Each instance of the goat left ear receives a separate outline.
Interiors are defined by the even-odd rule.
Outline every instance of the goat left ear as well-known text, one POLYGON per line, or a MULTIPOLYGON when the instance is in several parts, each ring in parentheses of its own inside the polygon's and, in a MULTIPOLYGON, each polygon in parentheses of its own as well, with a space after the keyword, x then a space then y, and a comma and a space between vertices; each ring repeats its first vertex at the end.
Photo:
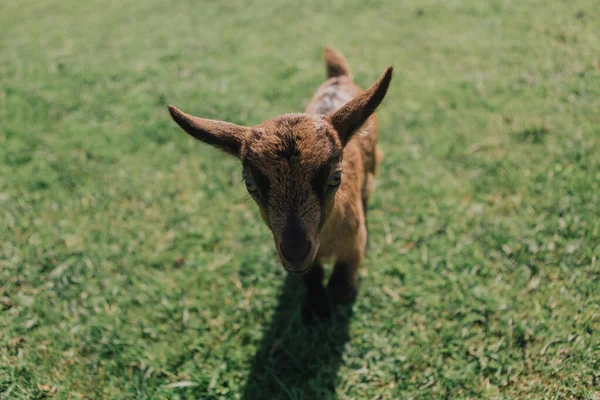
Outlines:
POLYGON ((218 148, 239 158, 241 150, 246 132, 249 131, 247 127, 241 126, 226 122, 214 120, 199 118, 185 113, 170 104, 168 108, 172 118, 183 130, 193 137, 205 143, 218 148))
POLYGON ((385 96, 388 88, 391 81, 393 68, 390 66, 372 87, 358 95, 333 114, 327 118, 336 130, 343 144, 346 145, 352 136, 365 122, 377 108, 385 96))

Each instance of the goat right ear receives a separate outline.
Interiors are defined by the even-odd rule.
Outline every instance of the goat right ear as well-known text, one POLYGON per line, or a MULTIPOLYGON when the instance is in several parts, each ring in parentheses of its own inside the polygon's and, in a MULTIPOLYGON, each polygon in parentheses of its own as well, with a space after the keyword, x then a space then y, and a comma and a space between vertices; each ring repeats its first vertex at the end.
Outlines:
POLYGON ((241 150, 246 132, 248 128, 230 123, 214 120, 199 118, 185 113, 171 105, 167 105, 172 118, 183 130, 193 137, 205 143, 218 148, 239 158, 241 150))
POLYGON ((392 67, 390 66, 372 87, 366 90, 351 100, 334 113, 327 118, 336 130, 344 146, 346 145, 358 128, 362 126, 379 105, 385 96, 392 77, 392 67))

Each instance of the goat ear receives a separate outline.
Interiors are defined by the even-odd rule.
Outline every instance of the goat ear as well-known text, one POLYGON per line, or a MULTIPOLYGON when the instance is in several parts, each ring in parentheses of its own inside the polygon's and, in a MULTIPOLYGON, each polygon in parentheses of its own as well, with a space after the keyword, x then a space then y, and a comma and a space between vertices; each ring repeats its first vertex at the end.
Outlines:
POLYGON ((327 118, 336 130, 343 144, 346 145, 355 132, 369 117, 379 105, 385 96, 391 80, 393 68, 390 65, 374 85, 357 96, 347 103, 333 114, 327 118))
POLYGON ((183 130, 193 137, 205 143, 218 148, 237 157, 240 157, 240 152, 242 147, 245 134, 248 128, 230 123, 214 120, 199 118, 185 113, 171 105, 167 105, 172 118, 183 130))

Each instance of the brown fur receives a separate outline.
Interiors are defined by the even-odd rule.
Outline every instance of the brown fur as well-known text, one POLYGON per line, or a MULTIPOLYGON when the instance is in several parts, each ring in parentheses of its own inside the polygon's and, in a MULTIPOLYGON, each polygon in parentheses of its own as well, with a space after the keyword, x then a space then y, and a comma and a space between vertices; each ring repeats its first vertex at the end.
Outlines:
POLYGON ((391 66, 370 89, 363 91, 353 83, 347 62, 341 54, 330 48, 325 48, 324 58, 329 78, 317 91, 305 113, 281 115, 252 128, 194 117, 169 106, 172 117, 184 130, 194 137, 240 158, 244 166, 244 176, 250 193, 259 206, 262 218, 273 233, 275 244, 284 268, 294 274, 309 271, 305 276, 310 304, 323 297, 319 282, 323 275, 321 263, 333 259, 336 263, 328 288, 334 298, 342 300, 353 296, 356 290, 358 268, 363 260, 367 237, 365 216, 368 198, 372 192, 377 166, 382 156, 376 146, 377 134, 377 121, 374 112, 384 97, 391 79, 391 66), (342 182, 338 185, 340 173, 342 182))

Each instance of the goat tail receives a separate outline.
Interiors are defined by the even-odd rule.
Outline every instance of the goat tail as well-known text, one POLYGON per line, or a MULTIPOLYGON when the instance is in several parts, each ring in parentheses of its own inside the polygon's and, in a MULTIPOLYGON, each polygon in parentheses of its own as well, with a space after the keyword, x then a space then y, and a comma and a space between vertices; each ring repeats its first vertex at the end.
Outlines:
POLYGON ((325 47, 323 53, 323 59, 326 67, 328 78, 343 76, 351 77, 351 74, 349 66, 346 60, 343 55, 339 52, 330 47, 325 47))

